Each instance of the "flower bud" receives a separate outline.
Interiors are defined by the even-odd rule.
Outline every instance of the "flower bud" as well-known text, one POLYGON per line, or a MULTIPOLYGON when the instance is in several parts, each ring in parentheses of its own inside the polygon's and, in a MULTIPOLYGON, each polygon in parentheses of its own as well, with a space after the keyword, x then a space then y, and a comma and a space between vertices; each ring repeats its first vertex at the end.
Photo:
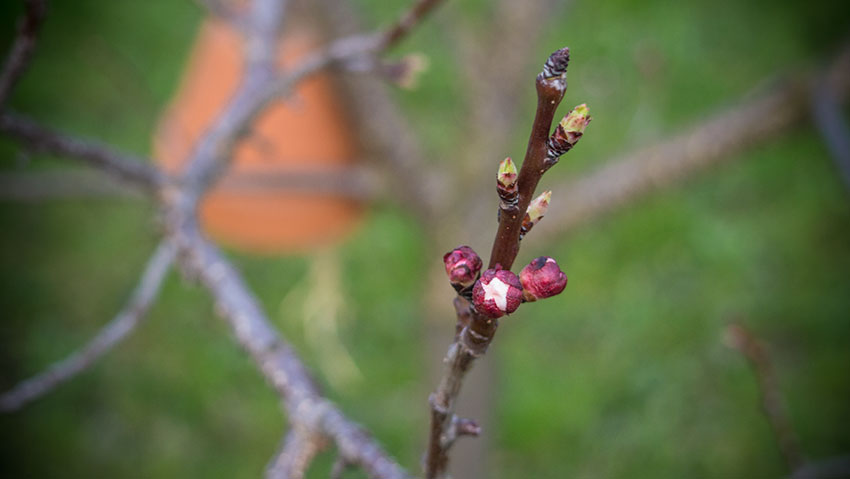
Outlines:
POLYGON ((535 225, 543 218, 548 208, 551 198, 552 190, 547 190, 536 197, 530 203, 521 225, 520 238, 524 237, 532 228, 535 225))
POLYGON ((520 271, 520 280, 523 287, 523 296, 526 301, 530 302, 560 294, 564 289, 568 280, 566 275, 560 269, 556 261, 552 257, 541 256, 534 260, 520 271))
POLYGON ((589 110, 586 104, 582 104, 577 106, 562 119, 549 139, 547 144, 548 148, 547 157, 545 164, 547 169, 556 163, 561 156, 573 148, 582 136, 587 126, 592 119, 589 115, 589 110))
POLYGON ((518 308, 522 301, 523 292, 519 278, 511 271, 502 269, 498 264, 496 268, 486 270, 475 284, 472 294, 473 304, 478 312, 490 318, 498 318, 506 314, 512 313, 518 308))
POLYGON ((461 246, 445 254, 443 258, 445 266, 446 272, 452 284, 457 289, 461 289, 470 286, 475 282, 482 267, 482 261, 475 251, 471 248, 467 246, 461 246))
POLYGON ((500 163, 497 176, 497 190, 500 198, 506 207, 515 206, 518 198, 517 180, 518 174, 516 167, 510 156, 500 163))

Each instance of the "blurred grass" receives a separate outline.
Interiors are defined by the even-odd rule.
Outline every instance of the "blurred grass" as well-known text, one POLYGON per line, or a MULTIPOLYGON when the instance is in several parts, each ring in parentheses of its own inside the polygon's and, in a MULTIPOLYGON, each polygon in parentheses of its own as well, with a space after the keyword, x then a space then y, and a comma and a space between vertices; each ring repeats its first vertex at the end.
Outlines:
MULTIPOLYGON (((758 411, 756 386, 742 358, 721 344, 723 326, 732 316, 742 316, 768 343, 805 452, 815 459, 850 452, 850 383, 846 369, 850 361, 850 200, 815 132, 803 127, 713 171, 598 220, 549 247, 530 242, 520 259, 548 253, 559 258, 571 279, 564 296, 527 307, 507 321, 488 360, 498 364, 492 477, 781 477, 784 470, 766 422, 758 411)), ((87 373, 22 412, 0 418, 5 477, 257 477, 285 427, 275 397, 217 319, 204 291, 172 275, 149 319, 129 341, 87 373)), ((836 45, 850 18, 838 2, 726 2, 574 2, 546 27, 539 58, 565 43, 574 51, 566 108, 587 100, 595 116, 588 135, 551 176, 572 175, 625 148, 647 144, 743 97, 771 73, 810 65, 836 45)), ((109 199, 30 204, 0 202, 0 312, 0 384, 6 388, 81 344, 121 307, 156 240, 151 205, 136 201, 109 199)), ((148 153, 153 125, 173 90, 200 16, 192 2, 158 0, 147 2, 55 1, 35 61, 13 100, 13 106, 51 124, 108 141, 129 150, 148 153)), ((340 253, 352 320, 342 338, 364 375, 362 382, 344 390, 325 384, 332 398, 375 433, 404 464, 416 471, 425 431, 424 349, 419 297, 428 263, 422 230, 404 212, 380 203, 340 253)), ((417 92, 397 94, 433 158, 448 160, 462 132, 464 102, 451 52, 451 38, 441 32, 450 16, 460 15, 477 28, 486 28, 486 1, 451 3, 401 48, 428 52, 432 66, 417 92)), ((305 273, 309 258, 234 257, 280 329, 291 338, 313 367, 318 353, 306 347, 301 326, 279 303, 305 273)), ((0 143, 2 171, 63 166, 67 163, 37 155, 24 165, 14 145, 0 143)), ((370 25, 392 18, 399 7, 363 0, 370 25)), ((0 4, 2 38, 9 39, 17 4, 0 4)), ((528 132, 521 126, 509 155, 521 152, 528 132)), ((323 457, 311 477, 326 477, 330 458, 323 457)), ((533 90, 520 92, 530 119, 533 90)))

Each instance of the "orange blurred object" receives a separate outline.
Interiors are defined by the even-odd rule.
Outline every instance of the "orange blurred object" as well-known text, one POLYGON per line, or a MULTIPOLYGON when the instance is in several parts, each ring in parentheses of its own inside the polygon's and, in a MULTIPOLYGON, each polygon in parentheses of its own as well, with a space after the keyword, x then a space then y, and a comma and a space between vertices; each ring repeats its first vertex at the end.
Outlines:
MULTIPOLYGON (((350 199, 326 193, 297 192, 267 184, 257 184, 235 188, 233 179, 244 178, 267 179, 294 173, 340 172, 353 165, 356 154, 355 142, 348 126, 347 111, 342 107, 332 81, 328 74, 320 74, 303 81, 291 96, 272 105, 258 118, 247 137, 237 145, 231 169, 202 202, 200 211, 202 226, 212 236, 230 246, 259 253, 282 253, 308 250, 340 239, 356 225, 362 214, 362 206, 350 199)), ((176 173, 182 170, 191 155, 193 146, 222 111, 235 92, 243 70, 243 41, 239 33, 224 22, 211 19, 202 24, 178 92, 161 120, 153 141, 155 157, 167 170, 176 173)), ((287 35, 281 45, 280 66, 291 65, 316 44, 308 34, 295 32, 287 35)))

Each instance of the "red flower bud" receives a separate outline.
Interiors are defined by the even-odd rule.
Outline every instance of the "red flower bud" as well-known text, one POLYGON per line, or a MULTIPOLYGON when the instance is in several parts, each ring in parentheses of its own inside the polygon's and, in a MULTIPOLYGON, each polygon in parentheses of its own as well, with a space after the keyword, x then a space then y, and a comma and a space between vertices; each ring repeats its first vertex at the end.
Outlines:
POLYGON ((452 284, 461 287, 468 287, 474 283, 482 267, 482 261, 475 251, 471 248, 467 246, 461 246, 445 254, 443 258, 445 265, 446 272, 452 284))
POLYGON ((541 256, 534 260, 520 272, 520 280, 523 287, 523 292, 525 300, 530 302, 556 295, 563 291, 568 281, 567 276, 560 269, 556 261, 552 257, 541 256))
POLYGON ((518 277, 510 271, 501 269, 497 264, 496 268, 486 270, 475 284, 472 294, 474 306, 478 312, 491 318, 497 318, 514 312, 522 302, 522 286, 518 277))

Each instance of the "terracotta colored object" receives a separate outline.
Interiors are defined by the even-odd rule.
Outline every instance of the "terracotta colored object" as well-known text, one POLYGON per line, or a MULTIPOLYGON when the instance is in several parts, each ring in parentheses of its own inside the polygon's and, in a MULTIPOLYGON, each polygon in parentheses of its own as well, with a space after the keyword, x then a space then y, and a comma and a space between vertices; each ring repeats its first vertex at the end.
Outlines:
MULTIPOLYGON (((257 121, 248 137, 237 146, 233 166, 227 175, 203 201, 200 213, 203 226, 209 234, 228 245, 257 252, 270 253, 302 251, 339 239, 354 227, 361 215, 361 207, 351 200, 322 193, 298 192, 274 187, 274 181, 246 185, 245 178, 267 179, 299 172, 337 172, 353 164, 356 153, 345 111, 341 108, 332 80, 326 75, 319 75, 302 82, 294 94, 270 107, 257 121)), ((154 140, 154 156, 168 171, 179 172, 191 154, 191 148, 221 112, 237 88, 242 71, 242 38, 229 26, 216 20, 206 20, 201 27, 178 92, 162 119, 154 140)), ((290 65, 312 47, 308 35, 295 33, 287 36, 282 43, 281 65, 290 65)))

